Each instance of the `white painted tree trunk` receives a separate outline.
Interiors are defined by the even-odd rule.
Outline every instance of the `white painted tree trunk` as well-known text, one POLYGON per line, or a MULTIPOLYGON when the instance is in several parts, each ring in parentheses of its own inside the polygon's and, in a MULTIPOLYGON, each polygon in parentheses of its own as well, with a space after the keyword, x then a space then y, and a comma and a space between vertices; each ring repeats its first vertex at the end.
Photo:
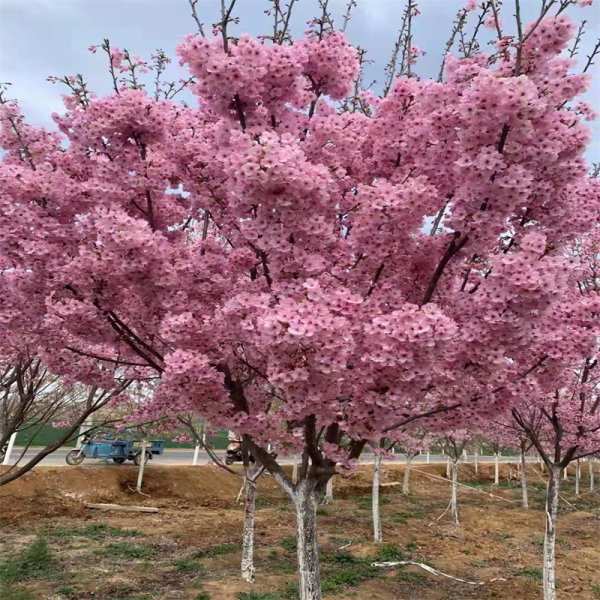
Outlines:
POLYGON ((141 458, 139 467, 138 472, 138 476, 137 480, 136 491, 141 493, 143 480, 146 461, 146 455, 147 441, 143 439, 141 447, 141 458))
POLYGON ((76 443, 75 449, 79 450, 82 446, 85 437, 84 432, 88 432, 92 424, 90 419, 86 419, 81 425, 79 429, 79 434, 77 438, 76 443))
POLYGON ((576 495, 580 495, 580 485, 581 473, 580 460, 578 459, 576 460, 575 475, 575 493, 576 495))
POLYGON ((292 476, 292 480, 294 484, 296 484, 298 480, 298 456, 294 455, 293 461, 292 476))
POLYGON ((446 466, 446 478, 450 480, 451 472, 450 459, 451 458, 447 457, 446 466))
POLYGON ((594 483, 594 457, 589 457, 589 467, 590 491, 594 490, 595 481, 594 483))
POLYGON ((426 464, 430 464, 430 451, 428 448, 426 455, 426 464))
POLYGON ((2 464, 3 465, 9 465, 12 453, 17 435, 17 432, 15 432, 10 436, 6 451, 2 464))
POLYGON ((329 504, 333 503, 333 477, 331 477, 328 481, 326 487, 325 495, 323 501, 324 504, 329 504))
POLYGON ((192 463, 193 466, 197 466, 198 462, 200 448, 200 444, 196 444, 192 463))
POLYGON ((478 472, 478 450, 479 449, 475 448, 474 453, 474 465, 475 473, 477 476, 478 472))
POLYGON ((568 467, 565 467, 563 471, 563 479, 566 480, 568 479, 568 467))
POLYGON ((457 501, 458 475, 458 458, 452 462, 451 471, 452 478, 451 495, 451 514, 452 518, 457 525, 459 524, 458 513, 457 501))
POLYGON ((494 483, 495 485, 499 485, 499 453, 495 451, 494 456, 494 483))
POLYGON ((254 583, 254 576, 255 570, 253 557, 254 553, 254 531, 256 500, 256 481, 253 479, 257 472, 252 472, 249 477, 246 473, 245 488, 245 508, 243 530, 241 570, 241 575, 242 579, 250 583, 254 583))
POLYGON ((297 486, 293 497, 297 516, 297 552, 299 572, 299 584, 300 600, 321 600, 321 593, 318 544, 316 521, 316 511, 318 503, 317 495, 310 480, 305 480, 297 486))
POLYGON ((529 509, 528 500, 528 495, 526 473, 526 458, 525 453, 523 449, 521 449, 521 476, 522 498, 522 508, 529 509))
POLYGON ((560 468, 554 465, 550 471, 547 488, 546 505, 546 527, 544 541, 543 587, 543 596, 544 600, 556 600, 555 563, 556 531, 556 521, 558 510, 560 483, 560 468))
POLYGON ((403 489, 402 488, 403 494, 408 494, 410 485, 410 474, 412 462, 412 456, 408 455, 407 454, 407 458, 404 472, 403 489))
POLYGON ((377 454, 375 458, 373 478, 372 489, 372 509, 374 536, 374 543, 382 543, 382 535, 380 514, 379 507, 380 472, 381 468, 381 455, 377 454))

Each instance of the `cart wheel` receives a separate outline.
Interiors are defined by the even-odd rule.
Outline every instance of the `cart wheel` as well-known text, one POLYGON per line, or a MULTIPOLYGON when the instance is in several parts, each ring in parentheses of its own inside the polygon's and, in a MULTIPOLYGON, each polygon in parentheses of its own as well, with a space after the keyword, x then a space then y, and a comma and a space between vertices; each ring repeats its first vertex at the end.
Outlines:
POLYGON ((79 450, 76 449, 69 452, 66 456, 66 461, 68 465, 73 466, 81 464, 86 456, 79 450))
POLYGON ((229 456, 228 455, 225 459, 225 464, 228 465, 232 465, 234 462, 234 458, 229 456))
POLYGON ((116 457, 118 458, 113 458, 114 463, 119 464, 123 464, 125 462, 125 458, 121 457, 116 457))
MULTIPOLYGON (((139 466, 141 463, 141 459, 142 453, 138 452, 134 457, 133 461, 136 466, 139 466)), ((146 452, 145 457, 145 461, 143 462, 147 463, 149 459, 150 455, 150 454, 146 452)))
POLYGON ((3 462, 5 455, 5 450, 1 449, 0 452, 0 463, 3 462))

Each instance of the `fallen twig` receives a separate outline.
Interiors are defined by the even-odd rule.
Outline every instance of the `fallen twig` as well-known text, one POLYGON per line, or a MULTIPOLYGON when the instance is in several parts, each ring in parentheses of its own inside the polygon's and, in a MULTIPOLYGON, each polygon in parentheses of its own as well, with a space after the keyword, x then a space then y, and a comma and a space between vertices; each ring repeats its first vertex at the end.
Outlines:
POLYGON ((396 561, 390 562, 372 563, 372 566, 379 567, 391 567, 409 565, 417 566, 434 575, 440 576, 471 585, 478 586, 484 585, 496 581, 508 581, 504 578, 498 577, 499 578, 494 578, 488 581, 474 582, 462 579, 442 572, 426 564, 413 561, 396 561))
POLYGON ((106 511, 113 510, 117 511, 130 512, 157 513, 159 512, 159 508, 155 507, 151 507, 128 505, 106 504, 101 503, 99 504, 93 503, 95 504, 85 504, 85 508, 96 509, 106 511))

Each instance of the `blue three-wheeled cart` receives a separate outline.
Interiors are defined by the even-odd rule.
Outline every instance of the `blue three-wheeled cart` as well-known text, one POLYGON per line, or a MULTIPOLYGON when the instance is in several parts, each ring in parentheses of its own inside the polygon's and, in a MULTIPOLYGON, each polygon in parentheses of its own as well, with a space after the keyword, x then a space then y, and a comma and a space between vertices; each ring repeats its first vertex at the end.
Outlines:
MULTIPOLYGON (((143 442, 138 440, 113 439, 109 437, 104 438, 85 438, 81 448, 70 451, 65 458, 68 465, 78 465, 82 463, 85 458, 104 459, 111 459, 118 464, 122 464, 127 460, 132 460, 135 465, 140 465, 142 458, 142 450, 143 442)), ((164 451, 164 446, 165 442, 162 440, 153 440, 146 442, 145 461, 152 458, 155 455, 162 455, 164 451)))

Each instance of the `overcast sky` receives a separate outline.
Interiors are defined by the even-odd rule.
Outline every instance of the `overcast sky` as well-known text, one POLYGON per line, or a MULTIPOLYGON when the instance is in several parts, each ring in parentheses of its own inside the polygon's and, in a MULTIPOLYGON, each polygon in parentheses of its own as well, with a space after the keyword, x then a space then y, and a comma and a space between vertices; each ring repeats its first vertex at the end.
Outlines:
MULTIPOLYGON (((64 91, 46 80, 48 75, 83 74, 93 90, 100 94, 111 92, 105 57, 102 53, 93 54, 87 51, 88 46, 101 43, 103 38, 109 38, 112 45, 127 49, 146 58, 158 47, 174 57, 175 46, 184 34, 196 32, 187 0, 0 0, 0 81, 13 83, 9 96, 18 99, 29 121, 35 124, 53 126, 50 115, 53 111, 62 112, 61 95, 64 91)), ((400 0, 359 0, 347 31, 352 42, 366 49, 369 60, 368 79, 382 81, 384 68, 389 58, 401 20, 404 2, 400 0)), ((414 43, 428 54, 420 60, 416 71, 423 77, 436 77, 445 43, 451 30, 451 22, 466 0, 418 0, 421 13, 414 21, 414 43)), ((246 32, 256 35, 267 32, 271 26, 270 18, 263 12, 271 4, 266 0, 238 0, 234 15, 240 17, 240 25, 231 28, 232 34, 246 32)), ((587 32, 579 58, 583 61, 600 34, 600 10, 593 8, 570 8, 569 16, 576 21, 587 20, 587 32)), ((292 31, 295 37, 302 35, 306 21, 318 13, 318 0, 298 0, 295 6, 292 31)), ((218 19, 220 0, 198 0, 198 11, 207 28, 218 19)), ((592 71, 596 81, 587 99, 600 111, 600 75, 597 64, 592 71)), ((540 0, 521 0, 524 21, 531 21, 539 9, 540 0)), ((599 123, 592 125, 595 142, 588 155, 590 160, 600 161, 599 123)), ((504 18, 507 32, 513 32, 512 1, 505 0, 504 18)), ((340 20, 346 4, 345 0, 330 0, 333 15, 340 20)), ((184 75, 175 59, 172 68, 173 80, 184 75)), ((485 31, 488 40, 492 31, 485 31)))

